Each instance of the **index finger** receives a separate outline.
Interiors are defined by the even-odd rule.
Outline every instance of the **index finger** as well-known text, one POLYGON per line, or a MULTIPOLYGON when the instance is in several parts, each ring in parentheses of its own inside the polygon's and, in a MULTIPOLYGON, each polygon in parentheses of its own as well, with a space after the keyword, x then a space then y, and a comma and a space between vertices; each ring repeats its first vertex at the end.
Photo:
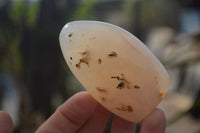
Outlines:
POLYGON ((154 110, 148 117, 143 120, 141 129, 141 133, 164 133, 165 131, 166 122, 166 118, 164 113, 160 108, 159 110, 158 108, 154 110))
POLYGON ((10 115, 3 111, 0 111, 0 133, 12 133, 13 131, 13 123, 11 117, 9 116, 10 115))

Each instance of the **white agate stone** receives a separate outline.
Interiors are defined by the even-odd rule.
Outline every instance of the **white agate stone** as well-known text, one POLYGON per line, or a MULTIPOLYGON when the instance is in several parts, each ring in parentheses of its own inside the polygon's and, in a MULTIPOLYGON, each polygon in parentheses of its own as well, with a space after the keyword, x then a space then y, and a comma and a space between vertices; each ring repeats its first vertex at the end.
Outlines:
POLYGON ((114 25, 102 22, 94 21, 75 21, 67 24, 62 29, 59 37, 60 45, 66 61, 73 74, 87 90, 97 101, 114 114, 132 122, 139 122, 152 112, 164 97, 171 85, 171 81, 167 72, 163 66, 159 61, 142 42, 135 37, 135 36, 123 29, 114 25))

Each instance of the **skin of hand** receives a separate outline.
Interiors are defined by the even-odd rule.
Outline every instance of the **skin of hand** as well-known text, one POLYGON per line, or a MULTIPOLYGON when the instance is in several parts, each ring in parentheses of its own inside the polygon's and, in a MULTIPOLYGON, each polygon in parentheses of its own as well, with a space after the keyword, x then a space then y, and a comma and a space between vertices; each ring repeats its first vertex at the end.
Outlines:
POLYGON ((8 113, 4 112, 5 111, 0 111, 0 133, 13 133, 13 123, 11 118, 8 113))
MULTIPOLYGON (((102 133, 108 120, 111 113, 100 105, 100 104, 93 99, 88 92, 79 92, 66 101, 65 103, 58 107, 54 114, 46 121, 40 126, 36 132, 37 133, 102 133)), ((140 133, 164 133, 165 130, 166 120, 165 116, 162 110, 158 109, 155 109, 148 117, 143 120, 140 133)), ((111 133, 133 133, 135 128, 136 123, 132 123, 121 118, 117 116, 114 116, 111 133)), ((0 112, 0 133, 12 133, 13 131, 13 126, 12 121, 8 114, 4 112, 0 112)))

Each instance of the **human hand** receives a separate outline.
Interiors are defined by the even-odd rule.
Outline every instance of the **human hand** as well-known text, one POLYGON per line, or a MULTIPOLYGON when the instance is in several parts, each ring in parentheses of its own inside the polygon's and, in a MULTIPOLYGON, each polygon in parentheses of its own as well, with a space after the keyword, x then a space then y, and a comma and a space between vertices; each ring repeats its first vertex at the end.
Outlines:
MULTIPOLYGON (((88 92, 81 92, 77 94, 76 94, 69 99, 64 104, 57 108, 56 112, 45 122, 40 126, 36 133, 91 133, 102 133, 104 129, 108 119, 111 113, 107 110, 104 108, 92 98, 88 92)), ((166 121, 164 113, 159 109, 157 109, 152 112, 150 116, 149 116, 145 119, 143 121, 141 129, 141 133, 164 133, 166 121)), ((113 120, 112 127, 112 133, 133 133, 135 128, 136 123, 132 123, 121 118, 115 115, 113 120)), ((1 118, 2 117, 0 114, 0 121, 4 123, 3 125, 7 125, 5 123, 6 122, 9 123, 10 121, 2 121, 1 118)), ((8 131, 3 133, 11 133, 11 130, 4 130, 2 131, 8 131)), ((0 122, 0 132, 1 132, 2 126, 0 122)))
MULTIPOLYGON (((43 124, 41 126, 36 132, 37 133, 76 133, 74 132, 83 133, 102 133, 104 129, 108 119, 111 113, 107 110, 104 108, 93 99, 88 92, 81 92, 73 96, 57 109, 55 113, 43 124)), ((163 112, 159 109, 156 109, 149 117, 144 120, 141 129, 141 133, 164 133, 165 125, 165 116, 163 112)), ((127 121, 117 116, 114 116, 112 128, 112 133, 133 133, 136 124, 127 121)))

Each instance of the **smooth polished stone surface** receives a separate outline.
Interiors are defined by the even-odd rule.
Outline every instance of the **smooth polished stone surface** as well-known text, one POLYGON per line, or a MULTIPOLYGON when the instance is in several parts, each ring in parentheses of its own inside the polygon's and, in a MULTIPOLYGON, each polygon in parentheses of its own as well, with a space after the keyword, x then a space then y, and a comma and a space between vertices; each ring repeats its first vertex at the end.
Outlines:
POLYGON ((153 111, 164 97, 171 85, 171 80, 167 72, 163 66, 159 61, 144 44, 133 35, 120 27, 107 23, 96 21, 75 21, 66 24, 61 31, 59 38, 60 43, 63 54, 68 65, 74 75, 93 97, 101 104, 116 115, 133 122, 139 122, 153 111))

